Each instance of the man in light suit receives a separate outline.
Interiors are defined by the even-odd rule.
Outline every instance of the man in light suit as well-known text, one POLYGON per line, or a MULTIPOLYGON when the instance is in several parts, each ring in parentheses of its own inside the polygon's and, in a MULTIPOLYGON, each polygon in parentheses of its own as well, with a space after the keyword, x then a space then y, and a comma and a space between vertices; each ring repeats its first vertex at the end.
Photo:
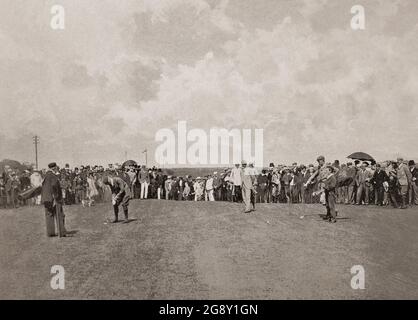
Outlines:
POLYGON ((233 201, 236 202, 241 202, 242 198, 242 193, 241 188, 242 184, 241 173, 241 169, 239 165, 239 163, 238 162, 232 170, 231 169, 230 179, 232 186, 233 201))
POLYGON ((367 163, 363 162, 361 165, 361 168, 357 173, 355 181, 356 181, 357 191, 356 204, 361 206, 361 202, 364 195, 364 204, 368 205, 369 201, 369 193, 368 182, 370 181, 371 177, 369 172, 366 167, 367 167, 367 163))
POLYGON ((252 168, 247 167, 247 163, 243 159, 242 163, 242 167, 240 175, 241 176, 242 186, 241 185, 242 196, 245 206, 245 214, 255 210, 255 188, 257 184, 256 177, 252 168))
POLYGON ((402 204, 401 209, 406 209, 407 207, 407 202, 409 187, 411 184, 412 176, 411 172, 408 167, 404 162, 403 158, 398 158, 397 161, 398 165, 397 172, 397 176, 400 187, 400 193, 402 201, 402 204))
POLYGON ((143 199, 145 198, 146 200, 148 197, 148 187, 150 182, 148 170, 147 172, 145 165, 143 165, 142 168, 139 173, 139 181, 141 185, 141 189, 140 198, 143 199))

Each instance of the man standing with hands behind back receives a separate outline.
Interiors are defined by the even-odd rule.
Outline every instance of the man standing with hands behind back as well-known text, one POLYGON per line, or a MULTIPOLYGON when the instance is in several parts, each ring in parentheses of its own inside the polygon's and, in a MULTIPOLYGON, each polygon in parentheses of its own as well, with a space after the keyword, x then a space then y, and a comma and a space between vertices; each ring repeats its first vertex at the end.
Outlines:
POLYGON ((59 237, 66 237, 66 232, 64 224, 64 218, 65 218, 62 207, 62 192, 59 179, 57 175, 58 171, 58 167, 55 162, 48 164, 48 170, 42 183, 41 199, 41 203, 45 205, 46 226, 47 236, 50 237, 55 236, 55 223, 57 224, 58 232, 59 237))

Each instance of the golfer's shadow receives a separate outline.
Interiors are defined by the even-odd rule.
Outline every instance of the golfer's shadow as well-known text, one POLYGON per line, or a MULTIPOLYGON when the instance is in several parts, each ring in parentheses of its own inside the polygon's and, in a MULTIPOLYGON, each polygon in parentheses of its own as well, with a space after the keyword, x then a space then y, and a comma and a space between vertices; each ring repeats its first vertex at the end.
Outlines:
POLYGON ((78 234, 78 230, 67 230, 66 233, 65 233, 67 237, 73 237, 77 232, 78 234))
POLYGON ((139 220, 136 218, 130 218, 127 220, 122 222, 126 224, 129 223, 139 220))
MULTIPOLYGON (((351 218, 347 217, 338 217, 338 216, 337 214, 336 220, 351 220, 351 218)), ((318 214, 319 218, 324 219, 326 216, 326 214, 318 214)))

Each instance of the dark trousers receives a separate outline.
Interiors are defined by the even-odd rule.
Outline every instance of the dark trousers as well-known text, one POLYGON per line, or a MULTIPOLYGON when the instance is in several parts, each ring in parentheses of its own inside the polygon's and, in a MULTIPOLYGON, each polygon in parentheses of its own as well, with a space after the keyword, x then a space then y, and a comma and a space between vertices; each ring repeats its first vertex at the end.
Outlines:
POLYGON ((116 221, 118 221, 119 206, 123 206, 122 207, 125 217, 125 219, 128 220, 128 209, 130 198, 131 198, 129 194, 127 194, 123 193, 119 199, 118 198, 116 202, 113 206, 115 218, 116 221))
POLYGON ((402 202, 402 206, 403 208, 406 207, 408 200, 409 190, 408 185, 401 185, 400 188, 400 194, 402 202))
POLYGON ((310 186, 306 186, 308 187, 303 187, 303 203, 307 203, 308 204, 312 203, 312 187, 310 186))
POLYGON ((332 190, 332 191, 325 190, 325 197, 327 213, 327 216, 334 218, 336 217, 336 209, 335 211, 336 200, 335 191, 332 190))
POLYGON ((242 194, 241 186, 234 186, 234 190, 233 201, 236 202, 242 202, 243 199, 242 194))
POLYGON ((376 204, 379 205, 383 205, 384 197, 384 190, 383 185, 381 186, 375 186, 376 201, 376 204))
POLYGON ((412 182, 411 186, 410 184, 409 195, 409 204, 412 205, 418 205, 418 185, 414 182, 412 182))
POLYGON ((7 191, 7 204, 13 206, 11 207, 16 208, 18 203, 18 201, 16 191, 13 187, 11 190, 7 191))
POLYGON ((46 232, 48 237, 55 236, 55 226, 57 226, 59 238, 65 236, 66 231, 65 230, 65 217, 62 206, 60 203, 55 204, 55 205, 51 202, 44 203, 45 208, 46 226, 46 232))
POLYGON ((393 207, 398 208, 399 206, 398 202, 399 200, 399 195, 396 189, 390 189, 389 192, 389 198, 391 203, 393 207))
POLYGON ((265 184, 261 184, 258 189, 257 200, 258 203, 264 203, 266 202, 267 192, 267 185, 265 184))
POLYGON ((1 207, 6 208, 7 206, 7 198, 6 191, 4 189, 0 189, 0 206, 3 206, 1 207))
POLYGON ((255 190, 251 190, 251 202, 253 210, 255 210, 256 196, 255 192, 253 191, 255 190))

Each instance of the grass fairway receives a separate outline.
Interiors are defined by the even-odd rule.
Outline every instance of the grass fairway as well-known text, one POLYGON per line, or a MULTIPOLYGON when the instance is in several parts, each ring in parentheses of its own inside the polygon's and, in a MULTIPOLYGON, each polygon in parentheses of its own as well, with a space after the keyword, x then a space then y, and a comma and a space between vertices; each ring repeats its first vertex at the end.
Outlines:
POLYGON ((339 206, 340 213, 336 225, 323 222, 319 215, 324 213, 324 207, 317 205, 258 204, 256 213, 243 214, 243 205, 224 202, 188 202, 145 200, 135 200, 130 203, 131 223, 104 224, 104 219, 112 216, 110 204, 99 204, 90 208, 65 206, 67 229, 71 231, 71 238, 46 238, 45 232, 43 207, 26 207, 15 210, 0 210, 0 298, 5 299, 317 299, 402 299, 418 299, 418 209, 394 210, 390 208, 339 206), (350 270, 353 265, 361 265, 365 268, 366 290, 353 290, 350 285, 351 275, 350 270), (51 265, 62 265, 65 269, 65 290, 51 290, 51 265))

